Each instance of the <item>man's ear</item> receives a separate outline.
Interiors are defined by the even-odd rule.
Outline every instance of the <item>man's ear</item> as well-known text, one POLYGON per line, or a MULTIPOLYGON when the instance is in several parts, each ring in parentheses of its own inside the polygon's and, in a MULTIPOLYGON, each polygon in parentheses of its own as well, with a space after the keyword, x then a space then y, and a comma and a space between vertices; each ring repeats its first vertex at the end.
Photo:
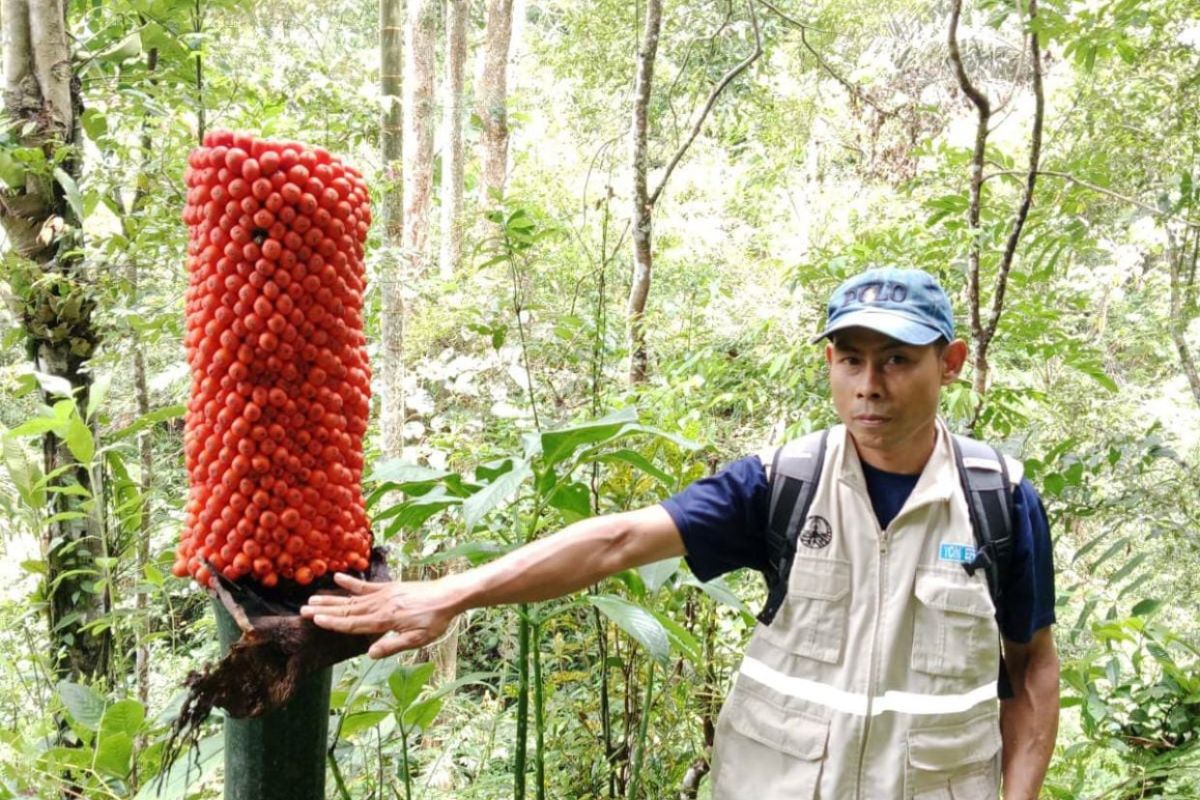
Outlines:
POLYGON ((957 380, 965 364, 968 353, 967 344, 961 339, 956 339, 946 345, 941 355, 942 367, 941 385, 948 385, 957 380))
POLYGON ((833 347, 832 343, 827 343, 825 349, 825 359, 828 364, 832 364, 833 356, 833 347))

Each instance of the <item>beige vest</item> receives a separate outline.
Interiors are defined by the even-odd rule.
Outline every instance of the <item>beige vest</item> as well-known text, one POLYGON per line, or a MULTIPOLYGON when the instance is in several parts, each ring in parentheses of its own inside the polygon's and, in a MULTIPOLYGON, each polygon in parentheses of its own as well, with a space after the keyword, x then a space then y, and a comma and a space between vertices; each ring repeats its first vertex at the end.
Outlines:
MULTIPOLYGON (((959 563, 975 541, 947 430, 939 420, 937 444, 910 497, 886 530, 881 530, 869 500, 858 456, 842 425, 831 429, 819 486, 801 534, 785 600, 771 626, 758 626, 717 726, 713 773, 714 800, 993 800, 998 796, 1000 738, 996 681, 999 667, 998 629, 983 570, 969 577, 959 563)), ((1021 466, 1009 459, 1011 481, 1020 482, 1021 466)))

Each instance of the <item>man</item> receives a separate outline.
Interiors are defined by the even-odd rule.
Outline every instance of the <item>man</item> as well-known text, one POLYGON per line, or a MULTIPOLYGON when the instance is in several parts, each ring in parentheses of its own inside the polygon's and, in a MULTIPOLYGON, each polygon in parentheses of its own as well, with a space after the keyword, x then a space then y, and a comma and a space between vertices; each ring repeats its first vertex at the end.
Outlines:
MULTIPOLYGON (((1013 461, 1013 564, 1003 577, 1001 608, 994 607, 983 570, 968 574, 961 563, 975 541, 949 433, 936 415, 941 388, 958 379, 968 347, 954 336, 950 301, 932 276, 916 270, 871 270, 845 282, 832 296, 823 333, 833 400, 842 424, 830 430, 816 490, 787 580, 787 594, 770 625, 759 625, 718 724, 713 773, 715 799, 995 800, 1002 777, 1006 800, 1036 799, 1053 749, 1058 715, 1058 662, 1051 632, 1054 596, 1049 534, 1038 496, 1013 461), (1001 674, 999 639, 1012 693, 998 704, 996 675, 1001 674)), ((428 583, 367 584, 339 574, 350 597, 314 597, 301 612, 321 626, 349 633, 392 632, 371 646, 373 658, 431 643, 465 608, 543 600, 577 591, 621 570, 682 554, 702 581, 739 567, 766 568, 770 470, 775 450, 741 460, 657 506, 585 520, 476 569, 428 583)))

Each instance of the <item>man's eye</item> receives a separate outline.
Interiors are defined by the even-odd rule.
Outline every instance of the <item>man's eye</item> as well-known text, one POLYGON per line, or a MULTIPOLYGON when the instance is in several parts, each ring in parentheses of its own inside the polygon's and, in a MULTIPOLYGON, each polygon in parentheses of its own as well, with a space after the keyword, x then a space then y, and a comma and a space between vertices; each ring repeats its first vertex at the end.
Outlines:
POLYGON ((897 354, 889 357, 888 363, 893 364, 904 364, 908 362, 907 356, 897 354))

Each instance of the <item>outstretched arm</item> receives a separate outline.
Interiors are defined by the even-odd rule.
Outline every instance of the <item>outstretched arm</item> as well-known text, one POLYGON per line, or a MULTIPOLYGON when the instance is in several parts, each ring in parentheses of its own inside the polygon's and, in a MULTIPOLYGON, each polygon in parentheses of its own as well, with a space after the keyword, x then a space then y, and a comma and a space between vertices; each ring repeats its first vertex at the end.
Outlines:
POLYGON ((1047 626, 1035 632, 1030 642, 1022 644, 1004 640, 1005 662, 1014 688, 1014 697, 1001 702, 1003 793, 1005 800, 1037 800, 1054 749, 1059 713, 1059 662, 1051 628, 1047 626))
POLYGON ((393 632, 372 645, 368 655, 377 659, 404 650, 424 646, 441 636, 455 616, 469 608, 545 600, 569 594, 625 569, 684 554, 683 541, 670 515, 660 505, 589 519, 574 523, 556 534, 521 547, 492 562, 467 571, 424 582, 367 583, 343 574, 336 575, 336 582, 351 594, 347 596, 314 595, 300 613, 325 629, 360 634, 393 632))

